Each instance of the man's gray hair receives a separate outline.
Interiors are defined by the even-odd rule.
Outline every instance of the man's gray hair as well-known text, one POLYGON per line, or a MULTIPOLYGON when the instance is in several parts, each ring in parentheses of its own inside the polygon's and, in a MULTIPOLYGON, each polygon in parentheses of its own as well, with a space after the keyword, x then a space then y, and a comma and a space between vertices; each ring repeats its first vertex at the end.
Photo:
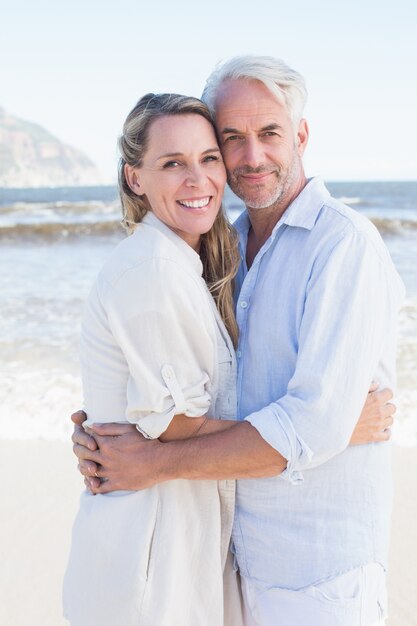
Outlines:
POLYGON ((302 116, 307 97, 307 92, 304 79, 299 73, 292 69, 282 60, 267 56, 257 56, 248 55, 234 57, 218 65, 208 78, 201 98, 215 115, 215 106, 216 98, 224 81, 240 79, 247 80, 256 80, 264 84, 280 103, 286 107, 295 128, 297 127, 302 116))

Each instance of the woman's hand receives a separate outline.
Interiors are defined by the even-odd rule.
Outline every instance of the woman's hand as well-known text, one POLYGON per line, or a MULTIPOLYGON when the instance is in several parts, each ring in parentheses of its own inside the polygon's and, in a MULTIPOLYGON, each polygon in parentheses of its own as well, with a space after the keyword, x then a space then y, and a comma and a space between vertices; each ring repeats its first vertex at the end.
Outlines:
POLYGON ((391 427, 394 421, 393 415, 396 413, 396 406, 389 402, 393 397, 393 392, 389 389, 385 389, 378 391, 378 384, 373 384, 370 389, 364 406, 351 438, 349 445, 356 445, 374 442, 380 442, 387 441, 391 436, 391 427))

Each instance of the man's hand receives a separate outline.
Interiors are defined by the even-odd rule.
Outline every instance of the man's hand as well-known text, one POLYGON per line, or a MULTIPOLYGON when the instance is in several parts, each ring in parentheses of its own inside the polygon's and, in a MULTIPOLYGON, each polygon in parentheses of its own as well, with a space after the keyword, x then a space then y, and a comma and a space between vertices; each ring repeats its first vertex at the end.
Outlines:
POLYGON ((160 456, 158 452, 163 444, 158 440, 149 440, 143 437, 132 424, 95 424, 85 432, 82 424, 86 418, 85 412, 80 411, 70 416, 75 425, 72 440, 74 444, 73 449, 79 461, 79 470, 85 477, 85 484, 92 493, 106 493, 116 490, 132 490, 145 489, 165 479, 162 475, 162 467, 159 463, 160 456))
POLYGON ((396 411, 396 406, 389 402, 393 397, 392 391, 388 389, 377 391, 379 385, 373 384, 370 389, 364 406, 358 422, 352 435, 349 445, 355 445, 376 442, 380 442, 387 441, 391 436, 391 427, 394 421, 393 416, 396 411))
POLYGON ((98 469, 97 465, 86 457, 87 450, 94 451, 98 450, 97 444, 94 438, 88 434, 82 425, 86 421, 87 417, 85 412, 80 410, 71 415, 71 419, 74 424, 74 429, 72 437, 74 454, 77 456, 78 462, 78 468, 82 475, 86 476, 84 481, 87 488, 96 487, 100 486, 100 479, 95 477, 95 473, 98 469), (91 484, 88 478, 87 477, 91 477, 91 484))

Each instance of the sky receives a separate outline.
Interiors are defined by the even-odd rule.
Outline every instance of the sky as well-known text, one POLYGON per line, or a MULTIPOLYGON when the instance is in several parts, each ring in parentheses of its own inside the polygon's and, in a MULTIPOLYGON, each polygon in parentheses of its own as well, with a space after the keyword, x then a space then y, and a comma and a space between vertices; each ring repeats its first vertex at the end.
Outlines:
POLYGON ((310 129, 310 140, 305 159, 307 176, 319 174, 328 180, 417 180, 417 3, 413 0, 351 0, 345 3, 334 0, 204 0, 112 0, 12 0, 0 0, 0 104, 11 114, 40 124, 61 140, 85 152, 98 166, 106 183, 115 181, 117 158, 116 142, 125 118, 138 99, 146 92, 174 92, 200 96, 208 74, 219 61, 238 54, 272 55, 283 59, 306 78, 309 97, 305 113, 310 129))

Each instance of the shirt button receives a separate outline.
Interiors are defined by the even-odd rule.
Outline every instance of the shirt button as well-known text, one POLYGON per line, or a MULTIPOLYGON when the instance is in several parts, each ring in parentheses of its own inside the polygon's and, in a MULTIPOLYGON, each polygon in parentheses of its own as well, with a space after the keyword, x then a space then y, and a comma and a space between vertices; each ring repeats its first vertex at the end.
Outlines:
POLYGON ((241 308, 246 309, 248 305, 249 304, 245 301, 242 301, 240 304, 241 308))
POLYGON ((241 358, 241 354, 242 354, 240 350, 239 349, 236 353, 237 358, 241 358))

